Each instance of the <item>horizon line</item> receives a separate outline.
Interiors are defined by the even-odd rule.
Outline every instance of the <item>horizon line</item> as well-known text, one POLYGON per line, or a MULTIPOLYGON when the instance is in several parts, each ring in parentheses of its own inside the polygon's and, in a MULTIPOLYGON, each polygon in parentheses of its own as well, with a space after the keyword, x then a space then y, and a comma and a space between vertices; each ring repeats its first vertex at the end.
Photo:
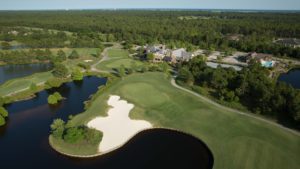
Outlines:
POLYGON ((39 9, 0 9, 0 11, 74 11, 93 10, 159 10, 172 11, 177 10, 186 11, 190 10, 197 11, 210 11, 215 10, 224 11, 228 10, 235 11, 250 11, 248 12, 255 11, 287 11, 300 12, 300 9, 255 9, 231 8, 68 8, 46 9, 43 8, 39 9))

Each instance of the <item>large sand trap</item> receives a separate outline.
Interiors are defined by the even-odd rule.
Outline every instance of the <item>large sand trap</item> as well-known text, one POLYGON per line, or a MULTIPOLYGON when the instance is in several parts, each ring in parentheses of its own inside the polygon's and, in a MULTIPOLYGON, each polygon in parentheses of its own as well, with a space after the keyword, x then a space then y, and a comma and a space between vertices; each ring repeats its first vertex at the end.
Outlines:
POLYGON ((98 152, 106 152, 110 151, 119 147, 125 143, 136 134, 140 131, 147 129, 152 128, 152 126, 149 122, 141 120, 133 120, 129 118, 129 112, 133 109, 134 105, 128 103, 124 100, 120 100, 120 96, 110 96, 107 104, 113 107, 109 109, 107 117, 98 117, 90 121, 87 125, 88 127, 97 129, 103 132, 103 138, 99 146, 98 152))

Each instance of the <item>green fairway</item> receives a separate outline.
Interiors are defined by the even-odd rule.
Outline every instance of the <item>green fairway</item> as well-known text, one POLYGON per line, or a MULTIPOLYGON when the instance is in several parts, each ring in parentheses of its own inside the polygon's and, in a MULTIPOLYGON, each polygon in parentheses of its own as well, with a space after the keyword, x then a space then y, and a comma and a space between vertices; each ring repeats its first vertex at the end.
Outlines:
POLYGON ((122 65, 124 65, 127 69, 128 67, 129 69, 134 61, 137 66, 140 66, 144 64, 140 61, 129 58, 129 54, 128 51, 122 49, 114 48, 113 49, 109 49, 107 53, 108 53, 108 57, 109 59, 102 62, 95 67, 100 70, 110 71, 110 70, 119 68, 122 65))
POLYGON ((214 169, 298 169, 300 166, 300 137, 278 127, 261 121, 219 108, 195 96, 180 90, 172 86, 169 79, 161 73, 146 73, 144 74, 134 74, 126 77, 122 80, 118 81, 100 95, 85 112, 74 117, 72 121, 76 125, 85 124, 95 117, 101 115, 105 117, 108 107, 106 102, 110 95, 120 95, 122 98, 135 105, 135 107, 129 116, 135 119, 142 119, 151 122, 154 126, 178 129, 192 134, 203 140, 213 152, 215 160, 214 169))
POLYGON ((29 89, 29 88, 32 83, 36 84, 43 83, 53 76, 51 73, 52 72, 45 72, 43 73, 37 73, 30 76, 25 77, 16 79, 10 80, 6 82, 0 86, 0 96, 5 96, 12 93, 17 93, 15 92, 21 91, 25 89, 29 89))
POLYGON ((139 61, 131 59, 113 59, 105 61, 100 64, 99 64, 95 67, 100 70, 110 70, 119 68, 122 64, 123 65, 127 68, 130 68, 133 61, 134 62, 135 62, 137 66, 139 66, 143 65, 143 63, 139 61))
POLYGON ((121 49, 112 49, 108 50, 108 56, 111 58, 128 58, 129 54, 128 51, 121 49))

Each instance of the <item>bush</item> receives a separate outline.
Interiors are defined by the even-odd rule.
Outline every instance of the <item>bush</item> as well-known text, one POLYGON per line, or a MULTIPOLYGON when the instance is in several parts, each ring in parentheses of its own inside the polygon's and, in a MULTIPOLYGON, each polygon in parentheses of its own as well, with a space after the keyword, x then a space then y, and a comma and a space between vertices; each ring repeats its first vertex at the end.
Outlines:
POLYGON ((58 101, 62 100, 63 98, 60 93, 56 92, 52 95, 54 95, 58 101))
POLYGON ((37 91, 37 89, 38 89, 36 84, 34 83, 33 82, 30 86, 30 90, 33 91, 37 91))
POLYGON ((54 69, 52 73, 55 77, 62 78, 64 78, 68 76, 68 70, 65 65, 64 65, 60 63, 56 64, 55 63, 54 69))
POLYGON ((209 94, 207 90, 200 86, 194 86, 196 85, 192 86, 192 90, 202 95, 206 96, 210 95, 209 94))
POLYGON ((62 83, 62 81, 60 79, 56 78, 51 78, 53 79, 49 79, 46 83, 46 86, 47 84, 50 88, 55 87, 59 87, 62 83))
POLYGON ((148 71, 148 67, 149 66, 143 65, 141 69, 141 73, 144 73, 148 71))
POLYGON ((3 117, 8 117, 8 113, 6 109, 4 107, 0 107, 0 115, 3 117))
POLYGON ((127 72, 128 74, 132 74, 133 73, 133 69, 129 68, 128 67, 127 72))
POLYGON ((70 127, 72 128, 68 128, 66 131, 66 134, 64 136, 64 140, 69 143, 73 143, 71 144, 76 143, 82 141, 84 138, 84 129, 81 127, 70 127))
POLYGON ((65 122, 63 120, 59 119, 55 119, 51 125, 50 128, 51 126, 51 131, 53 136, 56 138, 57 138, 61 139, 64 133, 65 127, 65 122))
POLYGON ((94 129, 86 128, 85 135, 85 139, 86 139, 88 143, 93 144, 97 144, 102 140, 103 134, 103 133, 99 131, 94 129))
POLYGON ((6 123, 5 122, 4 116, 3 118, 0 114, 0 126, 2 126, 6 123))
POLYGON ((5 101, 4 102, 4 98, 0 97, 0 106, 4 105, 5 101))
POLYGON ((53 105, 58 103, 58 102, 57 98, 53 95, 50 95, 48 98, 48 103, 53 105))
POLYGON ((69 59, 78 59, 79 57, 79 55, 76 50, 73 50, 71 54, 69 55, 69 59))
POLYGON ((87 70, 91 69, 91 66, 83 63, 79 63, 76 65, 82 68, 87 70))
POLYGON ((79 70, 81 69, 75 69, 72 73, 72 79, 76 81, 82 80, 83 78, 83 73, 79 70))

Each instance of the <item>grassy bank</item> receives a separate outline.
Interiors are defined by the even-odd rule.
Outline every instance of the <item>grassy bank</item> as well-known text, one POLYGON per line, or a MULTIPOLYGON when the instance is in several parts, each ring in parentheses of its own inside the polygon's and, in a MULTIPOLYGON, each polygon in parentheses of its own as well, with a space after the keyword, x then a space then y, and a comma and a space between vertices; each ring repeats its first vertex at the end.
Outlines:
POLYGON ((141 119, 149 121, 156 127, 162 127, 178 129, 192 134, 203 140, 213 152, 215 159, 214 169, 238 169, 242 168, 247 169, 251 169, 255 168, 260 169, 270 168, 275 169, 280 169, 284 168, 295 169, 299 168, 300 164, 300 137, 295 135, 275 126, 241 115, 216 107, 202 99, 180 90, 172 86, 168 78, 161 73, 148 73, 144 74, 134 74, 114 83, 110 87, 105 90, 93 101, 85 112, 74 117, 71 122, 75 125, 80 125, 85 124, 92 119, 98 116, 106 116, 107 108, 106 102, 111 94, 117 95, 135 105, 135 107, 129 116, 135 119, 141 119))
POLYGON ((31 84, 35 84, 38 86, 42 85, 49 79, 53 77, 54 76, 50 73, 52 72, 45 72, 41 73, 37 73, 30 76, 25 77, 21 78, 13 79, 6 82, 0 86, 0 96, 4 96, 13 95, 27 90, 30 88, 31 84))

